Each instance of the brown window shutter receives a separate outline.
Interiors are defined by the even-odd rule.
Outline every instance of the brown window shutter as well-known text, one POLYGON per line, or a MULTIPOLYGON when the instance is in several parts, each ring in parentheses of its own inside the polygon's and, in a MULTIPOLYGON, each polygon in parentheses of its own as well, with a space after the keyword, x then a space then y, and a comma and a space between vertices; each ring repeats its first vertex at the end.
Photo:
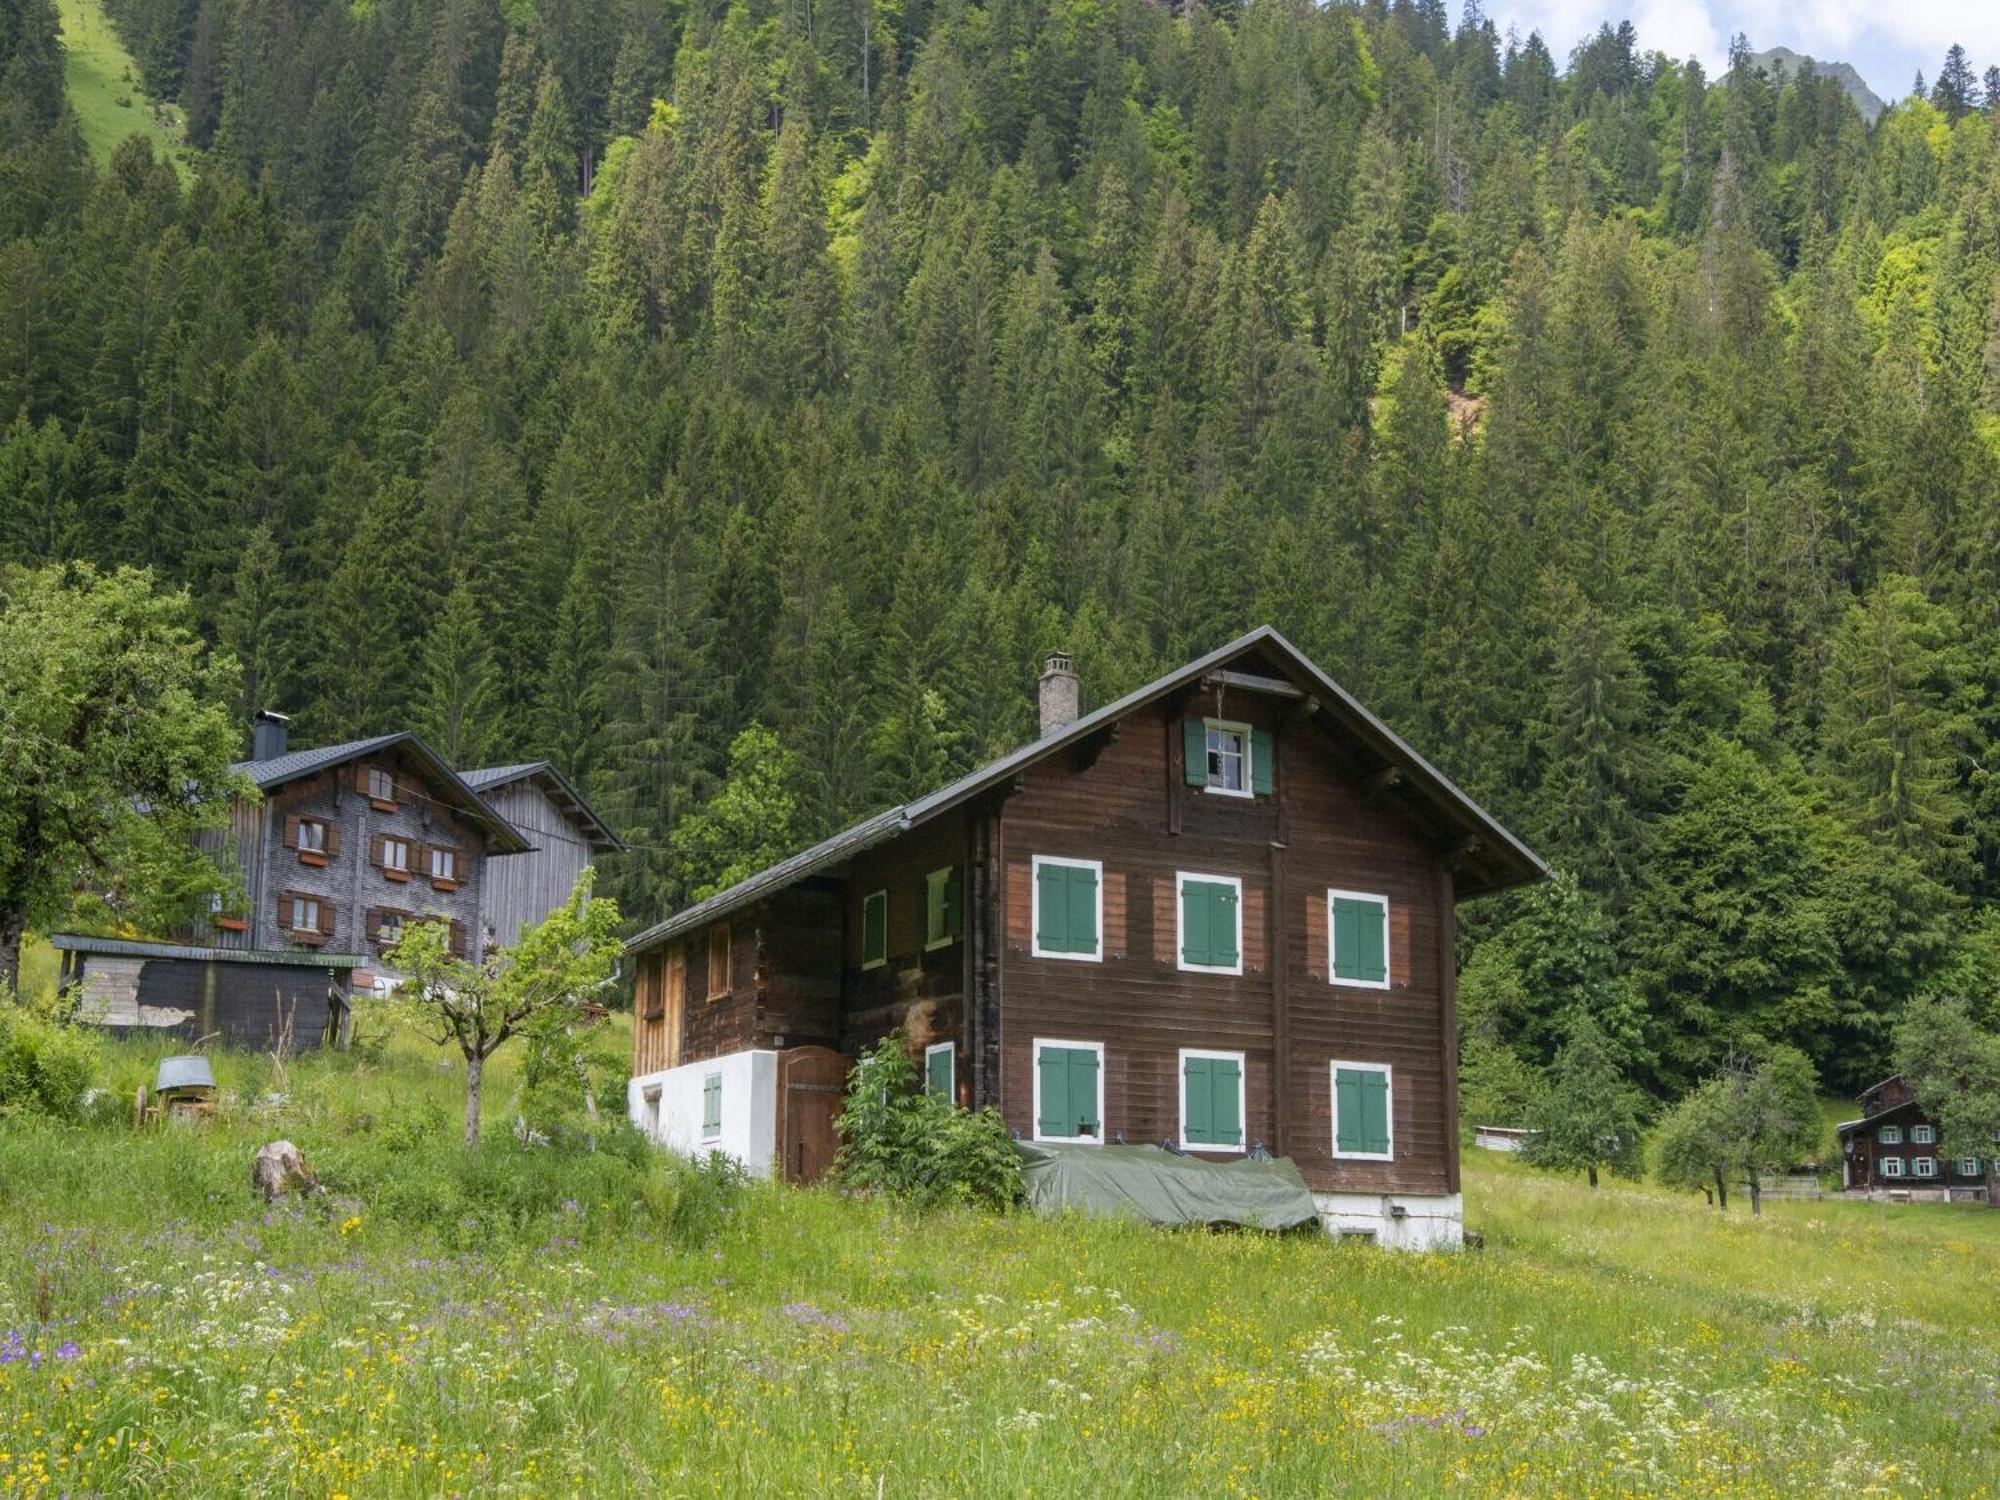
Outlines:
POLYGON ((354 789, 364 796, 369 795, 369 774, 370 768, 364 763, 357 763, 354 770, 354 789))
POLYGON ((380 868, 385 866, 385 850, 386 836, 382 834, 375 834, 370 836, 370 848, 369 857, 370 863, 380 868))
POLYGON ((324 826, 324 851, 329 858, 338 856, 341 847, 340 828, 337 822, 327 821, 324 826))
POLYGON ((363 938, 369 940, 378 940, 384 915, 386 909, 379 907, 369 907, 365 909, 363 938))
POLYGON ((336 929, 336 908, 334 903, 322 897, 318 898, 319 904, 319 924, 317 930, 323 937, 332 938, 336 929))
POLYGON ((297 815, 290 815, 285 818, 283 828, 283 843, 285 848, 295 850, 299 847, 299 830, 302 819, 297 815))
POLYGON ((422 878, 429 876, 428 852, 430 845, 422 841, 412 840, 409 847, 410 873, 414 876, 422 878))
POLYGON ((453 920, 449 924, 449 951, 454 957, 465 958, 467 951, 465 926, 461 921, 453 920))

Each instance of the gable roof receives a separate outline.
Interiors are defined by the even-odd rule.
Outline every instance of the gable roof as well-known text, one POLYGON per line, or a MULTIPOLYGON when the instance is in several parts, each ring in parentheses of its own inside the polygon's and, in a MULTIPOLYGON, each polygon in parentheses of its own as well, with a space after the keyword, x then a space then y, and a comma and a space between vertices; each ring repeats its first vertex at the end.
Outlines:
POLYGON ((482 795, 528 778, 538 782, 548 796, 585 830, 586 841, 594 847, 621 853, 626 847, 624 842, 594 811, 573 784, 549 761, 534 761, 505 766, 470 769, 460 773, 467 784, 482 795))
POLYGON ((311 749, 292 751, 266 759, 236 762, 231 769, 247 775, 264 791, 394 748, 406 749, 443 787, 455 794, 455 803, 488 833, 494 854, 527 852, 534 847, 524 835, 480 797, 477 791, 415 732, 402 731, 311 749))
POLYGON ((1457 887, 1468 897, 1548 877, 1549 869, 1536 855, 1273 628, 1264 625, 1207 654, 917 800, 887 809, 659 922, 626 942, 627 953, 637 952, 717 918, 886 841, 998 785, 1046 757, 1079 742, 1130 713, 1194 684, 1234 659, 1261 648, 1274 657, 1311 701, 1387 766, 1403 770, 1409 790, 1478 844, 1480 863, 1457 887))

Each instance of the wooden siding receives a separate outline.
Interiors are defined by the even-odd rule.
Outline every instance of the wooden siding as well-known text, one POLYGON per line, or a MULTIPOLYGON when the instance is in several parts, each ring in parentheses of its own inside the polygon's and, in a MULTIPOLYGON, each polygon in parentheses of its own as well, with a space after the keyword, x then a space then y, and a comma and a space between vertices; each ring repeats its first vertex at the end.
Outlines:
POLYGON ((183 1038, 220 1037, 225 1044, 270 1049, 284 1036, 288 1050, 310 1050, 328 1039, 335 996, 345 1003, 345 974, 311 964, 310 956, 302 953, 299 965, 192 959, 131 958, 93 954, 80 956, 80 1017, 117 1033, 183 1038))
POLYGON ((494 942, 505 945, 515 942, 523 928, 537 923, 567 900, 580 876, 591 863, 592 851, 581 829, 531 776, 486 793, 483 798, 536 847, 528 852, 494 857, 487 860, 479 917, 494 942))
POLYGON ((755 929, 750 919, 740 912, 729 918, 736 939, 730 944, 728 989, 711 992, 708 958, 708 930, 646 951, 637 957, 634 978, 634 1075, 740 1052, 753 1045, 753 1027, 757 1006, 757 971, 755 929))
POLYGON ((867 852, 853 861, 845 881, 842 930, 840 1049, 852 1058, 875 1046, 890 1031, 903 1027, 913 1057, 921 1057, 923 1047, 946 1040, 967 1047, 964 1003, 966 971, 964 936, 926 952, 921 914, 925 879, 932 871, 949 867, 963 870, 966 860, 965 822, 956 815, 946 815, 879 849, 867 852), (887 891, 887 962, 869 970, 861 967, 861 902, 876 890, 887 891))
POLYGON ((1245 1136, 1293 1156, 1310 1185, 1326 1190, 1440 1193, 1454 1190, 1456 1126, 1440 953, 1448 952, 1439 910, 1448 890, 1439 859, 1422 832, 1400 813, 1373 803, 1343 770, 1339 748, 1287 700, 1235 690, 1217 714, 1212 695, 1135 713, 1089 767, 1060 756, 1031 769, 1002 811, 1001 1109, 1012 1127, 1031 1135, 1035 1038, 1103 1041, 1106 1137, 1136 1142, 1179 1138, 1179 1049, 1208 1048, 1245 1053, 1245 1136), (1033 958, 1029 938, 1030 867, 1036 854, 1103 861, 1103 962, 1033 958), (1250 801, 1186 789, 1178 751, 1182 719, 1207 714, 1272 731, 1279 761, 1273 796, 1250 801), (1182 972, 1176 963, 1177 876, 1182 873, 1231 876, 1242 881, 1242 975, 1182 972), (1394 1161, 1336 1160, 1332 1145, 1331 1061, 1385 1063, 1393 1068, 1394 1161), (1326 909, 1328 889, 1382 894, 1390 901, 1390 989, 1380 990, 1327 982, 1326 909), (1274 1072, 1279 1032, 1286 1033, 1283 1078, 1274 1072))

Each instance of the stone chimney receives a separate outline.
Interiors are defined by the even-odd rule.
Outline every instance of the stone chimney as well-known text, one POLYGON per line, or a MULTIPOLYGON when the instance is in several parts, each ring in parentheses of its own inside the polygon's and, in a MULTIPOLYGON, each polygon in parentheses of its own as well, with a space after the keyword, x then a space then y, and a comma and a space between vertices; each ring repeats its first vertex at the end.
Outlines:
POLYGON ((268 709, 258 711, 253 717, 253 737, 252 760, 258 762, 270 760, 287 753, 289 716, 268 709))
POLYGON ((1080 705, 1079 680, 1070 653, 1057 651, 1049 654, 1038 684, 1040 734, 1045 737, 1075 721, 1079 717, 1080 705))

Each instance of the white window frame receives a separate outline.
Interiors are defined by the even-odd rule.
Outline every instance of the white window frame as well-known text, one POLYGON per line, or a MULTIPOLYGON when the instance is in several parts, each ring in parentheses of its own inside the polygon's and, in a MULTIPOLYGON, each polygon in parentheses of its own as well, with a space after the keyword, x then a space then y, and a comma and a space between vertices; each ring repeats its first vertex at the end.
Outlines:
POLYGON ((1328 888, 1326 900, 1327 966, 1329 984, 1381 990, 1391 990, 1395 976, 1393 954, 1390 898, 1380 893, 1328 888), (1382 912, 1384 976, 1380 981, 1361 980, 1339 976, 1336 968, 1335 903, 1337 899, 1374 902, 1379 905, 1382 912))
POLYGON ((290 898, 290 931, 319 934, 321 930, 319 924, 321 912, 321 903, 317 897, 297 895, 290 898), (301 908, 310 907, 312 920, 310 924, 303 923, 299 920, 301 908))
POLYGON ((1097 963, 1102 962, 1108 944, 1103 921, 1104 875, 1103 861, 1037 854, 1031 857, 1031 904, 1030 921, 1031 957, 1097 963), (1096 951, 1091 953, 1045 950, 1039 944, 1040 872, 1045 865, 1069 868, 1085 868, 1094 871, 1096 951))
POLYGON ((1242 1154, 1248 1150, 1247 1091, 1247 1061, 1245 1052, 1196 1048, 1181 1048, 1178 1055, 1177 1080, 1179 1103, 1178 1121, 1180 1145, 1184 1151, 1242 1154), (1193 1058, 1236 1061, 1238 1068, 1238 1102, 1239 1140, 1235 1145, 1195 1143, 1187 1141, 1187 1112, 1186 1063, 1193 1058))
POLYGON ((1935 1144, 1936 1138, 1935 1126, 1920 1123, 1910 1126, 1909 1140, 1911 1144, 1920 1145, 1930 1145, 1935 1144))
POLYGON ((1086 1041, 1036 1037, 1032 1043, 1032 1140, 1044 1143, 1102 1145, 1109 1133, 1105 1104, 1105 1044, 1100 1041, 1086 1041), (1049 1136, 1041 1133, 1040 1051, 1048 1047, 1075 1050, 1094 1050, 1098 1056, 1096 1102, 1098 1133, 1094 1136, 1049 1136))
POLYGON ((382 845, 382 862, 385 870, 409 875, 409 860, 411 851, 410 840, 397 836, 385 836, 382 845))
POLYGON ((948 889, 953 866, 946 867, 926 873, 925 918, 925 930, 924 952, 935 951, 949 946, 957 939, 947 931, 933 938, 930 930, 933 923, 943 929, 948 889))
POLYGON ((1876 1140, 1879 1145, 1901 1146, 1904 1142, 1903 1131, 1901 1125, 1880 1125, 1876 1133, 1876 1140))
POLYGON ((1981 1157, 1963 1157, 1958 1159, 1956 1165, 1960 1175, 1974 1177, 1983 1175, 1981 1157))
POLYGON ((1937 1159, 1930 1155, 1921 1155, 1911 1158, 1911 1176, 1929 1179, 1939 1176, 1937 1159))
POLYGON ((1206 780, 1203 789, 1206 793, 1253 800, 1255 793, 1255 782, 1253 762, 1254 738, 1251 726, 1245 723, 1205 717, 1202 722, 1204 727, 1204 772, 1207 773, 1207 734, 1213 730, 1237 735, 1241 745, 1242 785, 1239 789, 1227 788, 1206 780))
POLYGON ((956 1045, 954 1041, 929 1044, 925 1049, 923 1081, 926 1092, 929 1087, 931 1058, 941 1052, 951 1056, 951 1077, 945 1100, 949 1104, 956 1105, 956 1045))
POLYGON ((428 873, 429 879, 455 881, 459 879, 456 848, 448 846, 434 846, 429 847, 428 854, 430 867, 428 873), (442 872, 439 868, 439 860, 446 861, 446 867, 442 872))
POLYGON ((866 894, 863 899, 861 913, 861 941, 862 959, 861 968, 864 972, 887 966, 889 950, 889 922, 888 893, 885 887, 866 894), (883 952, 881 957, 872 959, 867 956, 867 916, 868 904, 878 898, 882 901, 883 952))
POLYGON ((1241 877, 1190 871, 1176 871, 1176 923, 1175 956, 1179 971, 1238 976, 1243 975, 1243 883, 1241 877), (1185 886, 1190 880, 1199 883, 1233 886, 1236 893, 1236 941, 1237 963, 1231 966, 1192 964, 1185 960, 1185 886))
POLYGON ((301 818, 298 825, 297 850, 302 853, 325 853, 327 826, 324 820, 316 818, 301 818))
POLYGON ((1394 1110, 1396 1091, 1392 1064, 1350 1060, 1331 1060, 1329 1064, 1329 1136, 1333 1159, 1384 1162, 1393 1161, 1395 1153, 1394 1110), (1359 1071, 1374 1071, 1383 1074, 1387 1081, 1386 1120, 1388 1135, 1388 1149, 1381 1153, 1340 1150, 1338 1131, 1338 1073, 1342 1068, 1359 1071))
POLYGON ((1897 1156, 1880 1158, 1878 1164, 1880 1175, 1884 1177, 1895 1177, 1900 1178, 1905 1176, 1903 1158, 1897 1156))

